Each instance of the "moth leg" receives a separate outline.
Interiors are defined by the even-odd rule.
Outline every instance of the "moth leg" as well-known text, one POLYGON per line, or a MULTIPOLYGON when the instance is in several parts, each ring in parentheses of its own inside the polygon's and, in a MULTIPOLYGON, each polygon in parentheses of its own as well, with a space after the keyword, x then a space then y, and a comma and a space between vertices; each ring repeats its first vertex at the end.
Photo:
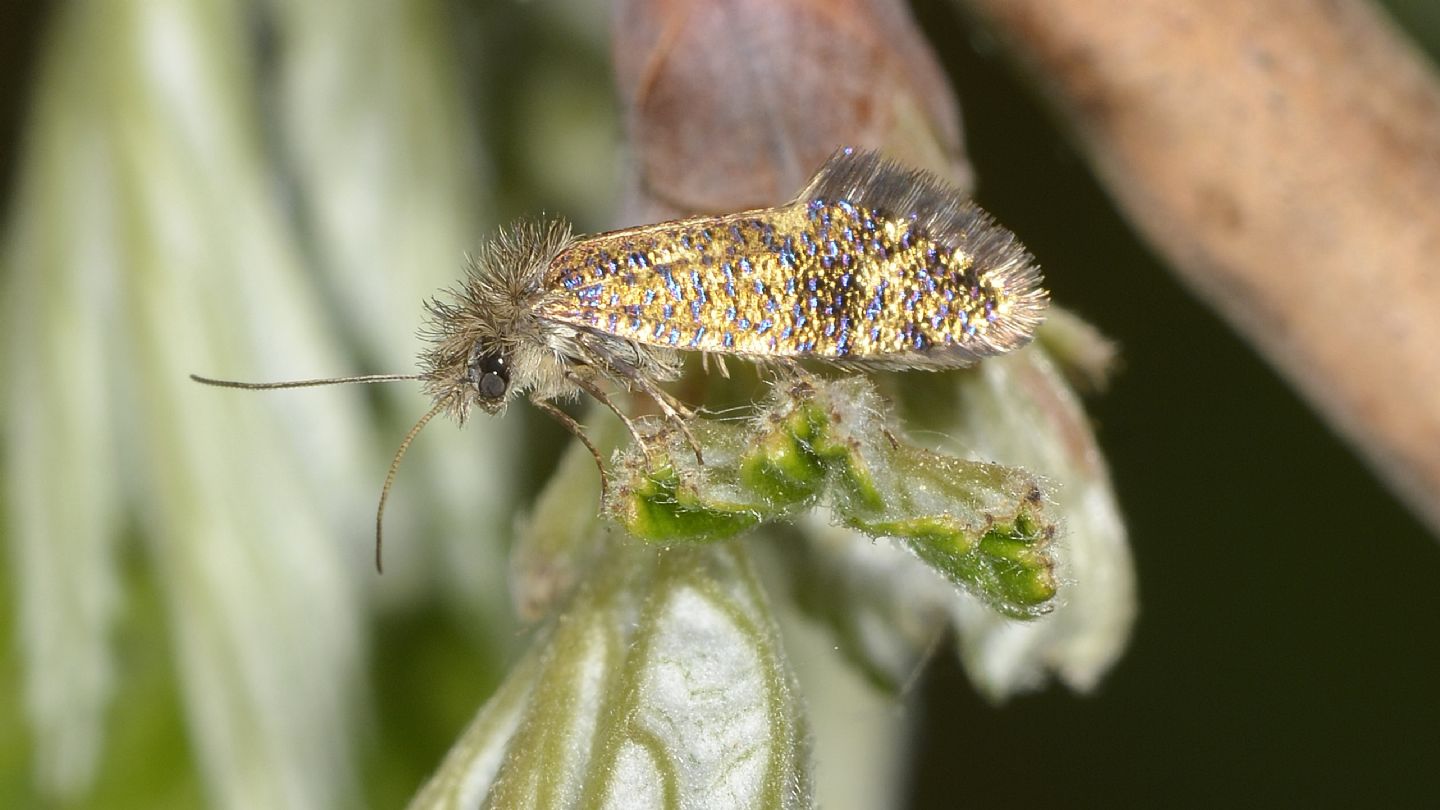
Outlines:
MULTIPOLYGON (((638 389, 652 399, 660 409, 667 422, 679 428, 694 452, 698 462, 703 466, 703 453, 686 420, 694 416, 693 410, 658 386, 653 378, 642 369, 624 362, 599 346, 581 340, 578 345, 581 357, 587 364, 631 390, 638 389)), ((649 466, 654 466, 648 446, 628 418, 614 405, 591 379, 585 379, 573 373, 567 375, 574 383, 609 407, 624 421, 639 445, 649 466)))
POLYGON ((709 366, 712 361, 715 363, 717 371, 722 378, 729 379, 730 376, 724 355, 707 351, 701 353, 702 372, 708 374, 709 372, 709 366))
POLYGON ((568 430, 573 435, 588 449, 595 461, 600 477, 602 505, 608 501, 609 485, 609 476, 598 450, 585 433, 581 425, 563 410, 548 401, 532 397, 529 402, 548 414, 568 430))
POLYGON ((655 401, 668 421, 680 430, 694 453, 697 461, 701 466, 705 464, 701 447, 688 425, 688 418, 694 416, 693 412, 662 389, 647 379, 640 377, 635 380, 638 387, 655 401))
POLYGON ((652 382, 645 380, 641 386, 643 392, 653 399, 664 409, 664 405, 669 405, 672 411, 687 419, 695 416, 696 410, 691 408, 672 394, 652 382))
POLYGON ((619 408, 604 390, 591 379, 583 375, 572 372, 566 372, 566 378, 612 411, 622 422, 634 440, 645 459, 647 468, 653 466, 648 441, 642 436, 634 422, 619 408))

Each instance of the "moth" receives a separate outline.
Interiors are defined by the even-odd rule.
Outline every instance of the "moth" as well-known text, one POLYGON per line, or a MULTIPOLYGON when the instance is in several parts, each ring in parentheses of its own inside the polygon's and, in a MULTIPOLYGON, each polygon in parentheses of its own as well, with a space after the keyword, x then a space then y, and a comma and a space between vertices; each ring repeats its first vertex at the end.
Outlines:
POLYGON ((464 281, 428 302, 419 372, 249 384, 191 375, 201 383, 249 390, 418 379, 433 405, 406 435, 391 463, 377 509, 376 565, 379 569, 383 508, 404 453, 429 420, 443 412, 462 425, 474 408, 497 415, 520 395, 555 418, 590 448, 605 482, 605 464, 580 425, 554 403, 584 392, 614 410, 643 450, 646 439, 610 395, 615 390, 638 392, 654 400, 666 421, 685 433, 701 464, 704 458, 686 423, 694 413, 661 387, 679 376, 681 352, 745 359, 788 368, 808 360, 847 370, 955 369, 1018 348, 1030 341, 1049 303, 1037 264, 1020 242, 957 189, 932 175, 884 159, 876 153, 845 148, 835 153, 792 201, 783 206, 678 220, 577 237, 565 222, 523 223, 504 231, 470 258, 464 281))

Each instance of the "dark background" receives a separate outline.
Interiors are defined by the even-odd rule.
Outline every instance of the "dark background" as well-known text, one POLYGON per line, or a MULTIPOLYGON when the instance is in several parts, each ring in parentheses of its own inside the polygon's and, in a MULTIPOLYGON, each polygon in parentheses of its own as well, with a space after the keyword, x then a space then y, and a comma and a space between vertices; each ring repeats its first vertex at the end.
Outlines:
MULTIPOLYGON (((951 655, 937 655, 923 685, 924 722, 914 761, 913 807, 1424 805, 1440 797, 1440 702, 1436 691, 1440 640, 1440 547, 1255 353, 1179 285, 1122 220, 1028 86, 986 35, 940 0, 920 0, 916 14, 939 51, 961 98, 981 202, 1022 237, 1044 264, 1056 300, 1087 318, 1121 343, 1125 365, 1110 390, 1090 403, 1129 527, 1139 573, 1141 613, 1129 651, 1092 696, 1054 689, 995 708, 976 697, 951 655)), ((0 185, 9 190, 19 122, 43 30, 45 4, 0 2, 0 185)), ((1440 13, 1432 3, 1392 3, 1403 24, 1435 53, 1440 46, 1440 13)), ((419 759, 451 732, 416 746, 419 759)), ((501 165, 503 181, 517 184, 521 179, 501 165)))
POLYGON ((1041 260, 1057 301, 1084 316, 1122 344, 1124 366, 1108 393, 1089 402, 1128 524, 1138 569, 1141 610, 1130 648, 1093 696, 1081 697, 1056 689, 994 708, 976 697, 952 656, 938 655, 925 684, 926 717, 914 791, 915 807, 1238 806, 1432 806, 1440 792, 1440 588, 1440 546, 1257 354, 1187 292, 1130 230, 1029 87, 988 37, 944 3, 926 0, 916 8, 924 28, 941 53, 961 101, 982 204, 1019 233, 1041 260))

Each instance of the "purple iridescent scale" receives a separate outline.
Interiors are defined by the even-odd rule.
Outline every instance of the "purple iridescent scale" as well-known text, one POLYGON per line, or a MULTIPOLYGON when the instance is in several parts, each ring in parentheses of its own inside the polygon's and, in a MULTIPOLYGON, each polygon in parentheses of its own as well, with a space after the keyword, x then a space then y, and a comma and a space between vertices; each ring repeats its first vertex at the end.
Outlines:
POLYGON ((1034 278, 1016 277, 1014 267, 986 268, 984 258, 926 232, 919 217, 873 209, 843 199, 801 199, 785 207, 679 221, 597 235, 575 243, 552 261, 541 316, 648 345, 740 355, 860 362, 920 354, 945 354, 948 346, 961 361, 1010 348, 1010 312, 1033 297, 1034 278))

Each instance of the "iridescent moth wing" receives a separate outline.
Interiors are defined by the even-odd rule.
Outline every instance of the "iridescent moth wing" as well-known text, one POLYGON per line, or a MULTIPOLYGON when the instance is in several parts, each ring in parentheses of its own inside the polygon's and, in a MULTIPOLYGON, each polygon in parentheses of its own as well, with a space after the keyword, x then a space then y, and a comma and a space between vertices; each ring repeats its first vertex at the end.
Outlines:
POLYGON ((537 305, 537 316, 607 339, 611 336, 652 349, 704 351, 760 359, 815 359, 849 367, 942 369, 963 366, 1026 344, 1043 318, 1047 298, 1036 263, 1016 238, 956 189, 932 176, 886 161, 874 153, 843 150, 830 159, 801 194, 788 205, 715 217, 700 217, 617 231, 579 240, 557 255, 542 286, 547 290, 537 305))

